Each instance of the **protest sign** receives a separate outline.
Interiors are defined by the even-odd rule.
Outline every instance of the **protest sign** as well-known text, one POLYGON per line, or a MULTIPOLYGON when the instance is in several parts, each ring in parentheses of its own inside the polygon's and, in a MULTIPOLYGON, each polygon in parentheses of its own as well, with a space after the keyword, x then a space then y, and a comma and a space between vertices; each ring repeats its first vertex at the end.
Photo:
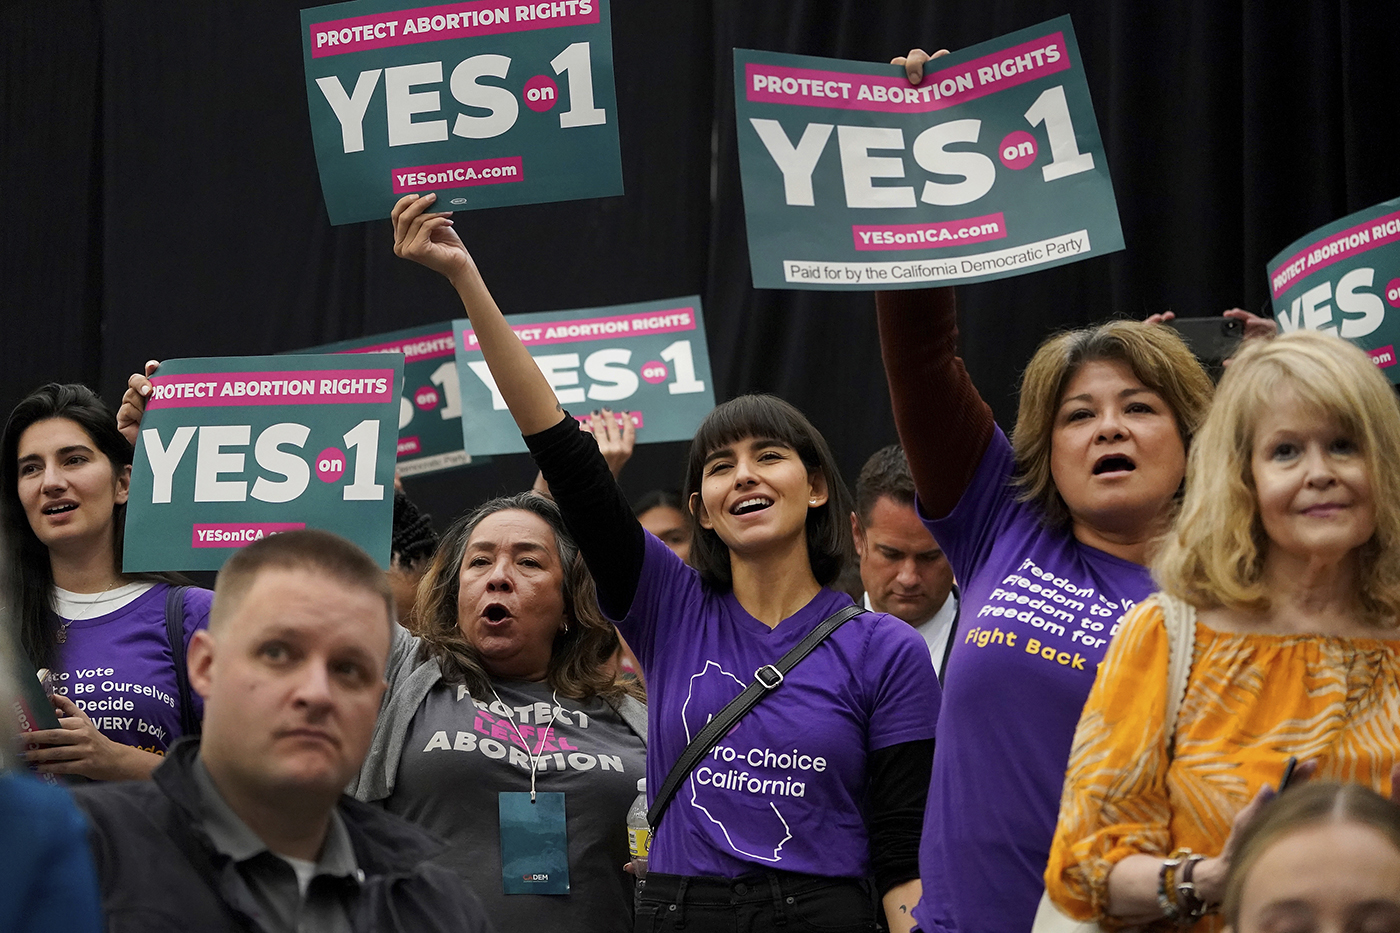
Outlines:
POLYGON ((740 161, 753 282, 759 288, 885 289, 983 281, 1035 271, 1124 248, 1111 182, 1070 18, 1065 16, 929 62, 920 85, 910 85, 903 67, 736 49, 734 63, 740 161))
POLYGON ((304 527, 327 529, 354 541, 388 568, 393 505, 393 479, 403 355, 368 353, 170 360, 162 363, 141 424, 132 473, 123 552, 123 571, 217 570, 235 549, 269 534, 304 527))
MULTIPOLYGON (((703 418, 715 405, 700 299, 696 295, 677 299, 587 309, 509 316, 509 322, 553 387, 561 405, 583 421, 592 410, 604 408, 629 413, 637 429, 637 443, 689 440, 703 418)), ((484 360, 468 320, 453 321, 462 402, 464 446, 475 454, 490 455, 524 452, 527 448, 484 360)))
POLYGON ((1384 370, 1392 383, 1400 383, 1395 347, 1400 341, 1400 316, 1391 314, 1391 309, 1400 309, 1400 197, 1352 214, 1316 230, 1287 247, 1266 265, 1276 319, 1282 332, 1309 329, 1340 335, 1367 351, 1376 365, 1384 370))
POLYGON ((403 389, 399 404, 397 458, 397 470, 405 476, 438 471, 472 463, 472 458, 462 445, 461 403, 451 321, 308 348, 304 353, 401 353, 404 358, 403 389))
POLYGON ((461 210, 623 194, 608 0, 551 0, 522 3, 488 0, 425 6, 391 0, 355 0, 301 11, 303 53, 312 133, 326 206, 332 225, 385 218, 402 194, 437 192, 437 210, 461 210))

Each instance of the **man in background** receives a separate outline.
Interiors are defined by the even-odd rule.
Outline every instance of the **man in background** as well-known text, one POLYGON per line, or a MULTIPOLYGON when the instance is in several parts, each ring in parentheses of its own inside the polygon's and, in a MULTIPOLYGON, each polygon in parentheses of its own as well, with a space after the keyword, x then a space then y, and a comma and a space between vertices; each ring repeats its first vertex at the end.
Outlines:
POLYGON ((892 444, 874 453, 862 468, 856 483, 856 512, 850 514, 866 608, 898 617, 917 629, 926 641, 941 684, 957 624, 958 600, 952 568, 933 537, 918 518, 914 505, 914 485, 903 450, 892 444))

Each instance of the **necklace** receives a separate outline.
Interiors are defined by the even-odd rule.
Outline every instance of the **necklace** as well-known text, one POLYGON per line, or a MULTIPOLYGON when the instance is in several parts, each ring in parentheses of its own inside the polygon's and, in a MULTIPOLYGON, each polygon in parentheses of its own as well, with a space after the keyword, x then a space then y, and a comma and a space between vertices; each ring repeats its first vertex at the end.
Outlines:
POLYGON ((93 608, 97 605, 111 588, 116 584, 117 580, 113 580, 97 595, 85 603, 83 612, 71 619, 60 618, 60 627, 55 637, 56 642, 61 644, 67 643, 68 631, 72 624, 88 617, 93 608))
MULTIPOLYGON (((532 751, 511 716, 505 717, 507 722, 515 733, 521 744, 530 755, 531 771, 531 787, 530 792, 532 804, 536 802, 536 777, 543 750, 547 742, 556 717, 552 711, 550 722, 542 735, 537 751, 532 751)), ((562 710, 555 688, 552 694, 554 702, 552 710, 557 711, 562 710)), ((507 706, 500 698, 495 689, 493 684, 489 684, 493 696, 502 707, 507 706)))

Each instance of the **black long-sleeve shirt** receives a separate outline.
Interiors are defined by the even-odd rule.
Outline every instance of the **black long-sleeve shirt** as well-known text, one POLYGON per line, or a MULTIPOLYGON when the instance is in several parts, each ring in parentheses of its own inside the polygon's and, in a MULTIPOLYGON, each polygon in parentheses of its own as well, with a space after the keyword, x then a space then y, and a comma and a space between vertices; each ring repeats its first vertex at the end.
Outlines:
MULTIPOLYGON (((645 535, 590 433, 583 431, 574 418, 567 415, 558 425, 524 438, 594 578, 600 606, 610 618, 621 619, 628 614, 638 589, 645 553, 645 535)), ((918 848, 930 778, 934 741, 930 739, 896 744, 871 752, 868 762, 867 831, 870 842, 872 871, 881 896, 891 888, 918 877, 918 848)))

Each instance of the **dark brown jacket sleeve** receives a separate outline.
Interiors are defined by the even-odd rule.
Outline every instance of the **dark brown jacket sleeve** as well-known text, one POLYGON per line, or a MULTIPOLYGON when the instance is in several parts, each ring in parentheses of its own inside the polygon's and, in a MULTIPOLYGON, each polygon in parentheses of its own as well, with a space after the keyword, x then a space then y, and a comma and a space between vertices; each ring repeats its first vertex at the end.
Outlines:
POLYGON ((995 424, 991 409, 976 391, 957 352, 956 297, 951 287, 876 292, 876 304, 882 354, 896 424, 925 517, 939 519, 950 513, 968 487, 992 437, 995 424))

